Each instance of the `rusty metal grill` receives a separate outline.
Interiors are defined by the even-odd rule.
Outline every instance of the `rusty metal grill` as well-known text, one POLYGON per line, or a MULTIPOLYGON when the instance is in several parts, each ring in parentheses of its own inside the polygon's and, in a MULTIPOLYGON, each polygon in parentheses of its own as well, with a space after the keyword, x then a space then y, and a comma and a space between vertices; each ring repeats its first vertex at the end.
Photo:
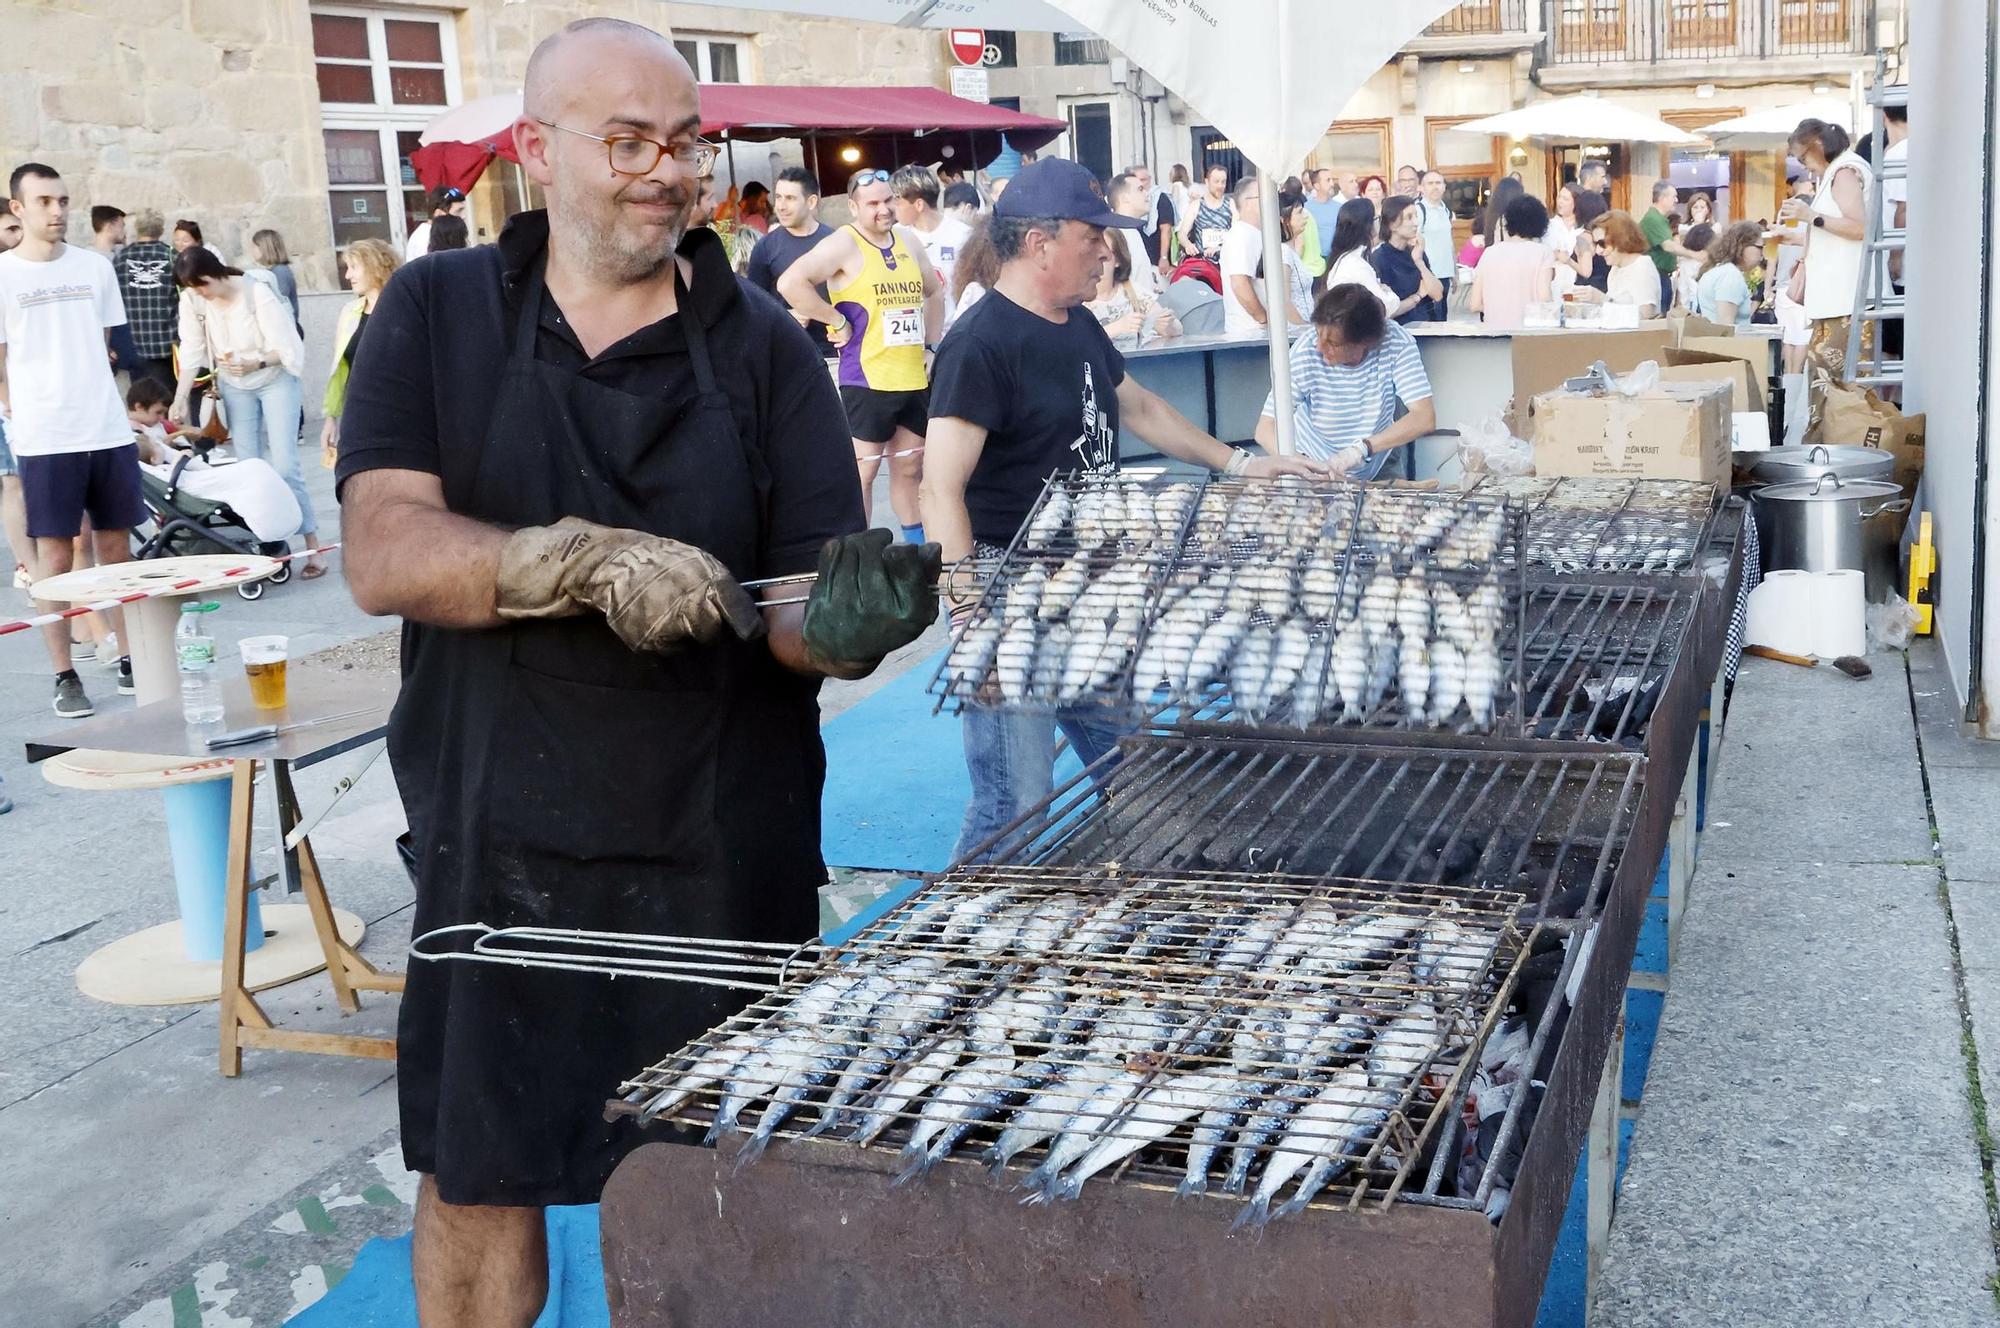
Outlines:
POLYGON ((1212 724, 1236 724, 1280 729, 1295 726, 1318 738, 1353 734, 1366 741, 1367 730, 1429 728, 1449 733, 1638 746, 1684 644, 1696 594, 1682 578, 1616 582, 1565 579, 1530 585, 1524 610, 1510 604, 1508 611, 1519 631, 1500 636, 1494 658, 1481 667, 1498 680, 1497 712, 1481 724, 1462 701, 1446 713, 1437 704, 1440 677, 1434 665, 1429 679, 1432 707, 1414 722, 1399 678, 1388 682, 1381 696, 1340 716, 1337 727, 1324 721, 1304 723, 1291 702, 1256 715, 1244 713, 1231 690, 1217 685, 1204 697, 1160 716, 1158 725, 1195 731, 1212 724))
POLYGON ((1408 882, 1416 886, 1520 893, 1545 917, 1592 917, 1596 912, 1630 835, 1644 785, 1645 761, 1627 756, 1464 749, 1418 743, 1321 743, 1235 736, 1165 734, 1126 740, 1113 770, 1096 769, 1063 785, 974 855, 1054 867, 1109 863, 1126 872, 1253 871, 1408 882))
POLYGON ((1317 876, 1194 872, 1132 874, 1118 868, 974 867, 954 870, 734 1019, 622 1085, 619 1111, 750 1134, 749 1158, 769 1139, 824 1136, 902 1153, 909 1179, 941 1160, 978 1158, 1037 1200, 1072 1197, 1091 1177, 1247 1199, 1239 1220, 1259 1221, 1280 1206, 1386 1204, 1403 1190, 1453 1108, 1527 952, 1519 893, 1317 876))
POLYGON ((1156 484, 1082 479, 1053 481, 992 578, 933 681, 940 708, 972 700, 1017 706, 1095 704, 1130 709, 1169 705, 1212 722, 1280 723, 1308 729, 1345 721, 1486 732, 1511 706, 1519 728, 1519 676, 1502 670, 1503 654, 1518 659, 1521 577, 1498 574, 1520 541, 1519 517, 1505 502, 1418 491, 1227 481, 1156 484))
POLYGON ((1574 477, 1484 477, 1469 492, 1518 504, 1527 512, 1521 550, 1529 568, 1563 574, 1602 572, 1682 575, 1692 570, 1709 537, 1717 506, 1715 486, 1704 482, 1574 477))

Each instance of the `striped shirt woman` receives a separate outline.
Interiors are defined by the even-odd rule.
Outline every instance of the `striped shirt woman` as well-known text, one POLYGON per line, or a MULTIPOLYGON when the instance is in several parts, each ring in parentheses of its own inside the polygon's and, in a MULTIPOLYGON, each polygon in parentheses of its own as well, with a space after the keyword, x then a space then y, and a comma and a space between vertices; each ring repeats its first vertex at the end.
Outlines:
MULTIPOLYGON (((1295 408, 1295 439, 1300 455, 1327 461, 1337 452, 1383 430, 1395 421, 1398 402, 1407 409, 1433 395, 1415 338, 1402 326, 1391 322, 1382 337, 1359 362, 1351 366, 1331 364, 1320 351, 1317 336, 1304 336, 1291 345, 1290 362, 1295 408)), ((1354 480, 1371 480, 1380 472, 1390 453, 1380 450, 1348 474, 1354 480)), ((1267 397, 1262 415, 1275 418, 1275 394, 1267 397)))

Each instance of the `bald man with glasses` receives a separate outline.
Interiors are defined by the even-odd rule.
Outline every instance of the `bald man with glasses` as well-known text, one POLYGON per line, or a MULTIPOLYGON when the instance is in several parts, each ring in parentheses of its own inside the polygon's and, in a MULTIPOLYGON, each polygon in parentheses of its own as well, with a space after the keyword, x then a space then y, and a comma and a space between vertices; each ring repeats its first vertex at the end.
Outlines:
MULTIPOLYGON (((349 586, 364 611, 403 617, 403 683, 388 742, 415 849, 415 928, 522 925, 796 944, 817 932, 823 770, 816 695, 822 677, 860 677, 936 618, 937 548, 889 547, 887 532, 865 532, 852 449, 822 357, 783 307, 733 274, 719 236, 689 224, 715 149, 701 140, 696 79, 667 37, 627 21, 587 18, 547 39, 531 57, 513 146, 549 207, 513 217, 496 245, 435 254, 396 273, 380 297, 348 382, 338 474, 349 586), (741 582, 818 570, 807 605, 763 607, 741 582)), ((729 1018, 745 1001, 720 987, 413 963, 399 1021, 397 1086, 405 1163, 421 1174, 412 1261, 424 1328, 528 1328, 548 1296, 545 1206, 592 1203, 639 1129, 603 1120, 603 1104, 627 1075, 729 1018)))

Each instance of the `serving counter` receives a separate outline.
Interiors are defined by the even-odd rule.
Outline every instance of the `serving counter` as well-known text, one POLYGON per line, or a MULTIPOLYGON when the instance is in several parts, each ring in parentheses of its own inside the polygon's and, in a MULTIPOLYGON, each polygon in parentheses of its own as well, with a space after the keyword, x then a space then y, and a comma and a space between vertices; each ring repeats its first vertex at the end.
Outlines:
MULTIPOLYGON (((1404 325, 1415 336, 1433 391, 1439 430, 1403 450, 1403 469, 1385 477, 1457 481, 1456 430, 1505 413, 1514 392, 1517 339, 1558 339, 1600 332, 1593 328, 1495 330, 1473 320, 1404 325)), ((1260 334, 1186 336, 1125 352, 1128 373, 1218 439, 1233 443, 1249 442, 1271 388, 1267 340, 1260 334)), ((1130 457, 1148 455, 1152 449, 1128 432, 1121 434, 1121 454, 1130 457)), ((1776 330, 1759 327, 1744 335, 1765 337, 1771 348, 1770 374, 1778 372, 1776 330)), ((1669 333, 1672 325, 1663 319, 1642 323, 1637 330, 1669 333)))

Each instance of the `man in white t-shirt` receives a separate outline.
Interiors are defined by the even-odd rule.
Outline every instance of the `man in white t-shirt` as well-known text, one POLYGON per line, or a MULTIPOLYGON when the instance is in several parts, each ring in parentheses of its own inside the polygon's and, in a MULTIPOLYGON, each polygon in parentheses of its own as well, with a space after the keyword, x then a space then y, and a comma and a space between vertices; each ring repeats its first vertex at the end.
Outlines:
MULTIPOLYGON (((1908 229, 1908 180, 1906 175, 1908 156, 1907 108, 1901 106, 1883 107, 1886 145, 1881 154, 1883 170, 1879 191, 1883 210, 1882 229, 1908 229), (1892 169, 1898 173, 1890 179, 1892 169)), ((1900 357, 1903 350, 1903 319, 1884 319, 1882 348, 1887 355, 1900 357)), ((1890 251, 1889 272, 1894 292, 1903 294, 1904 251, 1890 251)))
POLYGON ((1257 177, 1247 174, 1237 185, 1233 195, 1233 222, 1223 241, 1219 257, 1225 334, 1241 334, 1264 330, 1268 317, 1258 289, 1258 271, 1263 259, 1263 238, 1261 228, 1261 207, 1257 177))
POLYGON ((1420 177, 1420 236, 1425 264, 1436 279, 1443 285, 1445 293, 1439 307, 1449 300, 1451 284, 1456 274, 1456 263, 1452 212, 1445 196, 1446 180, 1440 171, 1425 170, 1420 177))
MULTIPOLYGON (((1160 275, 1145 248, 1143 230, 1113 228, 1117 240, 1125 245, 1131 267, 1130 284, 1139 296, 1148 301, 1156 300, 1160 286, 1160 275)), ((1106 198, 1114 213, 1145 222, 1151 205, 1150 190, 1137 172, 1127 172, 1114 177, 1106 198)))
MULTIPOLYGON (((130 558, 130 529, 146 518, 135 447, 109 360, 108 331, 127 322, 112 266, 101 254, 64 243, 70 199, 55 168, 28 162, 11 172, 9 209, 23 222, 24 237, 18 247, 0 255, 0 375, 5 375, 10 443, 18 464, 39 576, 67 573, 74 565, 73 544, 88 513, 96 559, 103 565, 130 558)), ((56 679, 54 709, 63 718, 83 718, 95 712, 71 663, 69 624, 58 621, 43 628, 56 679)), ((129 658, 120 661, 119 692, 133 692, 129 658)), ((108 613, 120 641, 126 640, 121 611, 108 613)), ((43 613, 62 607, 45 603, 43 613)))
POLYGON ((409 262, 428 254, 433 220, 448 215, 464 218, 468 209, 465 195, 455 187, 446 187, 436 194, 431 215, 412 231, 405 243, 405 261, 409 262))
POLYGON ((958 252, 970 235, 970 226, 956 216, 939 210, 941 186, 935 174, 926 167, 912 165, 901 168, 891 180, 892 201, 897 223, 916 231, 945 290, 946 316, 948 323, 952 313, 951 295, 958 252))

